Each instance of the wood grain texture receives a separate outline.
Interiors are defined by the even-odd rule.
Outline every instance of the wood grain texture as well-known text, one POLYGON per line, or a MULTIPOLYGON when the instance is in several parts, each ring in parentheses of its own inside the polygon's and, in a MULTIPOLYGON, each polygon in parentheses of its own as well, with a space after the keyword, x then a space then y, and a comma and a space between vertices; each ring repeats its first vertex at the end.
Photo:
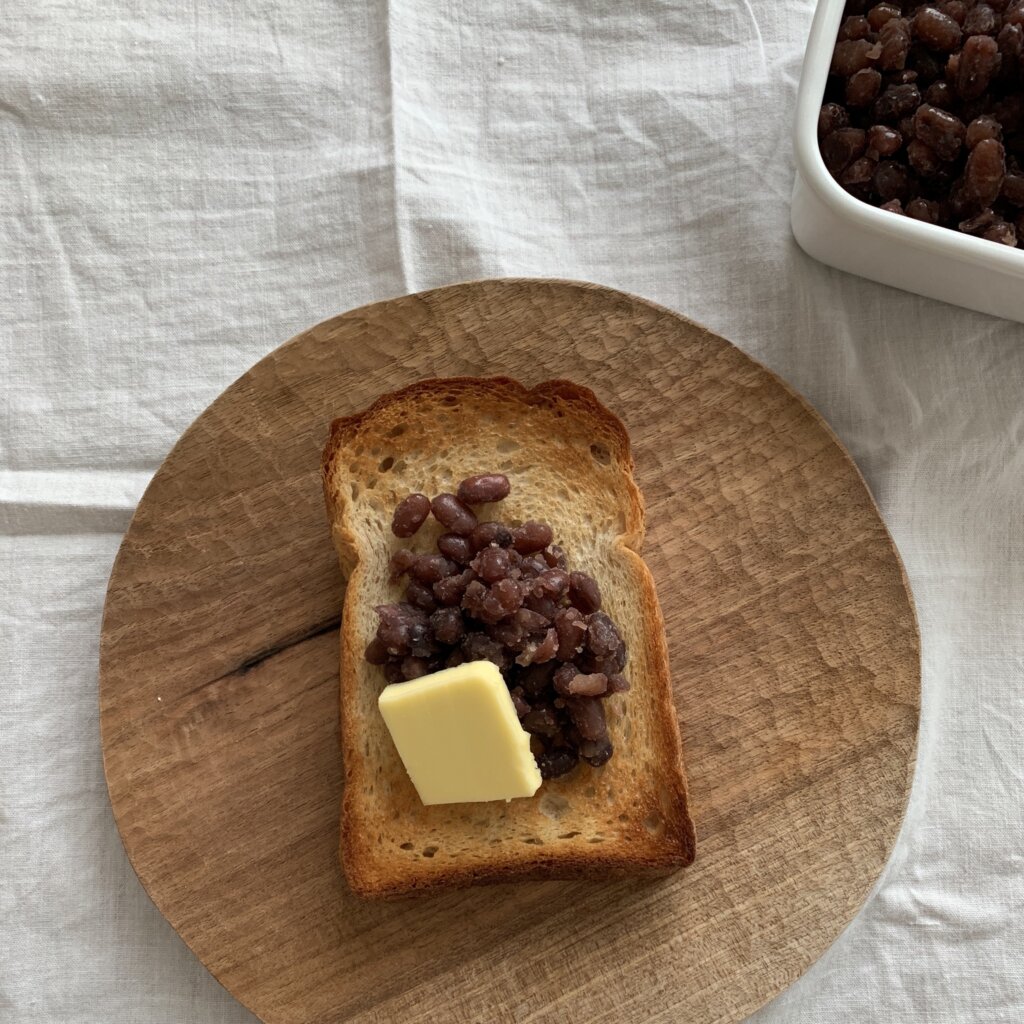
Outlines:
POLYGON ((722 339, 660 307, 595 285, 511 279, 460 285, 367 306, 316 326, 268 356, 225 392, 185 433, 147 490, 111 573, 101 644, 100 702, 104 760, 114 813, 133 867, 159 908, 221 982, 269 1024, 410 1021, 707 1022, 739 1020, 796 979, 842 930, 873 884, 899 827, 912 773, 919 704, 919 639, 902 567, 861 477, 822 420, 778 379, 722 339), (664 610, 698 837, 698 862, 668 880, 506 885, 384 905, 359 902, 345 888, 336 857, 341 774, 337 740, 337 626, 342 586, 328 534, 319 480, 319 456, 330 419, 364 408, 377 395, 426 376, 507 374, 528 384, 565 376, 591 387, 628 425, 648 510, 647 556, 664 610))

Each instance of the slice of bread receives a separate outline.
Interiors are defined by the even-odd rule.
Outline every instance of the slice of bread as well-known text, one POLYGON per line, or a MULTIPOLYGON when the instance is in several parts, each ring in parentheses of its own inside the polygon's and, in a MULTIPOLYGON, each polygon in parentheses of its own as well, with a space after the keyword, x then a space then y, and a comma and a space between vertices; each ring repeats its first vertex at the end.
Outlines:
POLYGON ((341 816, 341 861, 352 890, 365 897, 392 897, 444 887, 515 880, 667 873, 692 862, 695 848, 662 618, 650 572, 639 555, 644 533, 644 503, 634 480, 629 438, 623 425, 588 389, 566 381, 551 381, 529 390, 510 378, 425 380, 379 399, 367 411, 334 421, 323 457, 323 482, 333 538, 347 583, 341 634, 341 734, 345 782, 341 816), (605 701, 615 755, 601 769, 582 764, 569 775, 546 782, 532 799, 423 807, 404 769, 376 704, 384 682, 382 670, 365 662, 363 652, 378 626, 374 606, 399 600, 400 588, 389 581, 387 561, 400 544, 431 551, 441 528, 431 517, 412 541, 399 541, 389 530, 394 507, 408 493, 453 491, 465 476, 485 472, 506 473, 512 492, 500 505, 477 508, 479 517, 511 523, 537 518, 549 522, 572 567, 592 574, 600 584, 605 608, 619 626, 628 646, 626 673, 632 688, 605 701))

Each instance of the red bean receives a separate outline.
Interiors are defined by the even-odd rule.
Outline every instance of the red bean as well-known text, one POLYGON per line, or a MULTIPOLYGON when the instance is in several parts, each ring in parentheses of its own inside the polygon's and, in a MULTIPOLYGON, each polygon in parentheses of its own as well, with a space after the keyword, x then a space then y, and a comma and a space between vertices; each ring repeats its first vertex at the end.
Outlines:
POLYGON ((504 474, 481 474, 466 478, 459 484, 457 497, 463 502, 468 505, 482 504, 500 501, 507 497, 510 491, 509 479, 504 474))
POLYGON ((440 536, 437 542, 438 549, 444 556, 461 565, 466 565, 472 560, 473 552, 469 539, 454 533, 447 533, 440 536))
POLYGON ((1024 3, 1016 1, 1006 11, 1003 17, 1004 24, 1011 24, 1024 25, 1024 3))
POLYGON ((551 684, 556 663, 552 662, 529 666, 520 672, 518 678, 531 702, 545 693, 551 684))
POLYGON ((834 52, 831 69, 834 74, 844 77, 849 77, 857 71, 870 66, 873 62, 877 61, 881 53, 881 47, 867 40, 845 40, 837 43, 834 52))
POLYGON ((602 673, 583 674, 577 671, 575 666, 569 665, 564 665, 554 674, 554 684, 556 691, 565 696, 598 697, 602 696, 608 691, 608 677, 602 673))
POLYGON ((523 602, 524 606, 529 609, 545 616, 549 621, 553 621, 559 610, 559 606, 551 599, 547 597, 539 597, 530 593, 525 598, 523 602))
POLYGON ((425 620, 422 613, 406 605, 381 605, 375 609, 380 619, 376 636, 390 655, 404 655, 409 653, 414 640, 420 639, 416 628, 424 624, 425 620))
POLYGON ((509 574, 510 566, 509 552, 500 547, 490 546, 480 551, 472 561, 471 566, 481 580, 489 584, 504 578, 509 574))
POLYGON ((565 705, 573 724, 584 740, 598 740, 604 738, 607 734, 607 726, 603 702, 594 697, 566 697, 565 705))
POLYGON ((412 579, 406 588, 404 598, 407 603, 426 612, 433 612, 438 605, 432 590, 428 585, 412 579))
POLYGON ((505 648, 501 643, 484 633, 471 633, 462 640, 462 652, 469 661, 489 661, 501 668, 505 668, 509 661, 505 648))
POLYGON ((972 36, 965 42, 957 68, 956 79, 956 90, 963 99, 971 99, 979 97, 988 89, 999 63, 999 49, 996 40, 988 36, 972 36))
POLYGON ((909 164, 917 173, 926 178, 934 176, 942 168, 942 163, 933 149, 919 140, 915 139, 908 143, 907 154, 909 164))
POLYGON ((963 27, 964 34, 968 36, 981 35, 994 36, 998 30, 999 26, 998 17, 992 7, 986 4, 979 3, 968 11, 963 27))
POLYGON ((545 596, 557 601, 569 591, 569 574, 563 569, 545 569, 538 575, 530 592, 541 597, 545 596))
POLYGON ((411 550, 402 548, 395 552, 392 556, 389 562, 389 572, 392 582, 397 581, 402 575, 406 574, 416 561, 417 557, 411 550))
POLYGON ((432 584, 448 576, 456 575, 459 567, 455 563, 439 554, 418 556, 408 572, 414 580, 426 584, 432 584))
POLYGON ((434 498, 431 503, 431 510, 434 516, 447 531, 465 536, 471 534, 478 525, 477 518, 470 508, 455 495, 450 493, 442 493, 434 498))
POLYGON ((513 531, 513 545, 516 551, 523 555, 527 555, 544 549, 552 542, 553 536, 552 528, 548 524, 535 521, 527 521, 513 531))
POLYGON ((630 687, 628 680, 620 673, 607 674, 608 684, 607 695, 629 691, 630 687))
POLYGON ((877 67, 883 70, 898 70, 903 69, 910 49, 911 35, 909 23, 903 18, 895 18, 888 21, 883 25, 878 34, 878 44, 880 48, 880 53, 877 59, 877 67))
POLYGON ((554 623, 559 639, 559 646, 556 656, 560 661, 567 662, 572 660, 581 650, 588 628, 582 612, 574 607, 559 610, 554 619, 554 623))
POLYGON ((986 210, 975 217, 960 223, 959 227, 962 232, 982 237, 988 240, 1011 246, 1016 245, 1017 239, 1014 226, 996 215, 992 210, 986 210))
POLYGON ((930 83, 924 94, 924 101, 929 104, 947 110, 951 109, 956 101, 956 97, 953 88, 948 82, 940 80, 930 83))
POLYGON ((960 150, 965 134, 965 125, 954 115, 940 109, 925 104, 918 108, 914 118, 915 133, 918 140, 929 146, 941 160, 949 161, 955 158, 960 150))
POLYGON ((366 647, 364 654, 365 659, 369 664, 380 666, 386 664, 388 660, 388 652, 386 647, 379 637, 374 637, 366 647))
POLYGON ((438 603, 443 606, 454 606, 460 604, 467 588, 477 577, 471 569, 466 569, 461 573, 447 576, 433 584, 433 594, 438 603))
POLYGON ((558 642, 556 630, 552 627, 547 630, 542 638, 528 641, 524 646, 522 652, 516 659, 517 664, 524 666, 549 662, 553 659, 558 647, 558 642))
POLYGON ((899 132, 894 129, 884 125, 875 125, 867 130, 867 148, 866 155, 873 160, 892 156, 902 147, 903 139, 899 132))
POLYGON ((941 208, 937 202, 918 197, 908 203, 905 211, 907 216, 932 224, 939 224, 941 217, 941 208))
POLYGON ((901 12, 899 7, 893 4, 887 3, 880 3, 868 10, 867 19, 870 29, 877 32, 888 21, 901 16, 901 12))
POLYGON ((478 581, 470 584, 463 599, 463 608, 486 624, 496 624, 502 620, 509 617, 522 606, 522 596, 515 582, 508 579, 500 579, 480 594, 475 588, 484 586, 478 581))
POLYGON ((601 592, 597 581, 588 574, 576 571, 570 573, 569 599, 572 605, 585 614, 589 614, 598 611, 601 606, 601 592))
POLYGON ((871 33, 872 27, 866 17, 859 15, 853 15, 845 19, 840 27, 838 38, 841 40, 857 40, 866 39, 871 33))
POLYGON ((410 656, 403 659, 401 666, 402 675, 403 679, 407 681, 424 676, 430 671, 430 666, 426 658, 410 656))
POLYGON ((864 152, 866 147, 866 134, 862 129, 852 128, 838 130, 821 142, 821 153, 827 168, 834 176, 838 176, 850 163, 864 152))
POLYGON ((419 529, 431 511, 431 504, 427 496, 421 493, 415 493, 409 495, 399 503, 394 512, 392 523, 392 532, 399 538, 408 538, 413 536, 419 529))
POLYGON ((492 544, 505 548, 511 546, 513 539, 512 531, 502 523, 486 521, 481 523, 474 529, 469 538, 471 549, 475 553, 492 544))
POLYGON ((564 570, 568 570, 567 559, 564 551, 559 545, 551 544, 541 553, 548 566, 552 568, 560 568, 564 570))
POLYGON ((877 165, 872 178, 872 184, 876 193, 883 201, 888 202, 892 200, 906 201, 909 197, 912 186, 909 170, 902 164, 894 161, 882 161, 877 165))
POLYGON ((845 91, 846 102, 851 108, 866 107, 872 103, 878 95, 882 84, 881 72, 868 68, 857 72, 847 80, 845 91))
POLYGON ((839 175, 839 182, 847 188, 854 188, 860 186, 865 186, 871 182, 875 169, 875 163, 867 157, 862 157, 851 164, 839 175))
POLYGON ((987 207, 993 203, 999 195, 1003 183, 1006 167, 1004 146, 994 138, 986 138, 979 142, 970 153, 966 164, 965 181, 968 196, 981 206, 987 207))
POLYGON ((613 754, 613 746, 609 737, 605 736, 598 740, 583 740, 578 747, 580 757, 593 767, 599 767, 607 762, 613 754))
POLYGON ((525 699, 525 695, 521 687, 514 687, 510 693, 517 716, 521 720, 530 710, 530 706, 525 699))
POLYGON ((986 139, 1000 141, 1002 137, 1002 129, 999 123, 990 116, 978 116, 967 125, 965 140, 968 148, 972 149, 980 142, 986 139))
POLYGON ((967 10, 966 4, 961 0, 944 0, 938 4, 939 10, 955 21, 959 26, 963 26, 966 20, 967 10))
POLYGON ((606 613, 598 611, 590 616, 586 643, 587 649, 597 657, 604 658, 614 654, 619 648, 622 643, 622 638, 616 625, 606 613))
POLYGON ((516 621, 515 616, 513 618, 488 627, 487 632, 491 638, 501 643, 512 654, 517 654, 522 651, 530 639, 526 633, 516 621))
MULTIPOLYGON (((546 780, 563 776, 575 768, 579 759, 576 751, 564 747, 548 751, 544 751, 535 758, 542 777, 546 780)), ((526 720, 524 717, 523 722, 525 727, 526 720)))
POLYGON ((949 53, 956 49, 961 40, 961 29, 959 24, 948 15, 933 7, 920 6, 914 16, 913 27, 915 36, 930 49, 942 53, 949 53))
POLYGON ((465 633, 465 624, 460 610, 455 607, 447 607, 436 610, 430 617, 430 624, 437 639, 443 643, 451 645, 458 643, 465 633))
POLYGON ((1014 75, 1019 73, 1022 55, 1024 55, 1024 28, 1019 24, 1006 24, 1000 29, 997 39, 997 43, 1001 59, 1000 68, 1000 76, 1012 83, 1014 75))
POLYGON ((818 119, 817 133, 819 140, 839 129, 849 125, 849 116, 843 107, 836 103, 826 103, 821 108, 818 119))
POLYGON ((517 625, 527 634, 536 634, 546 630, 551 624, 551 620, 539 613, 526 608, 521 608, 516 612, 514 617, 517 625))
POLYGON ((543 736, 553 736, 560 730, 557 717, 553 708, 545 705, 535 705, 522 721, 523 728, 532 734, 543 736))
POLYGON ((1018 174, 1006 174, 1003 180, 1002 189, 1002 197, 1015 206, 1024 206, 1024 175, 1018 174))
POLYGON ((911 84, 889 86, 877 100, 874 106, 874 120, 883 123, 894 123, 902 117, 913 113, 921 103, 921 95, 918 86, 911 84))
POLYGON ((534 579, 538 577, 546 571, 548 567, 546 562, 541 553, 536 553, 526 556, 521 556, 520 570, 523 579, 534 579))

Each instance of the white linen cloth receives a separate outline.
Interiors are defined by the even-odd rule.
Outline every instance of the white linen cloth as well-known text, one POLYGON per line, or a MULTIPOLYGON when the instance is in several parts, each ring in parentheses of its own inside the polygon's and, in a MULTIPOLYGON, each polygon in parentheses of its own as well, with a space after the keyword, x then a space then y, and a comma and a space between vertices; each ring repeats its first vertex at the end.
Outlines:
POLYGON ((857 919, 805 978, 755 1017, 756 1022, 1021 1022, 1024 1005, 1024 328, 856 279, 812 262, 793 244, 788 225, 794 99, 812 0, 639 0, 447 0, 229 0, 208 4, 4 0, 0 22, 0 976, 0 1021, 16 1024, 230 1024, 254 1019, 217 985, 150 904, 125 860, 108 806, 97 729, 97 640, 106 579, 123 530, 147 480, 184 427, 233 379, 278 344, 320 319, 368 301, 457 280, 506 274, 585 278, 636 292, 701 320, 783 375, 822 411, 862 467, 902 553, 916 594, 925 656, 919 765, 908 820, 889 870, 857 919))

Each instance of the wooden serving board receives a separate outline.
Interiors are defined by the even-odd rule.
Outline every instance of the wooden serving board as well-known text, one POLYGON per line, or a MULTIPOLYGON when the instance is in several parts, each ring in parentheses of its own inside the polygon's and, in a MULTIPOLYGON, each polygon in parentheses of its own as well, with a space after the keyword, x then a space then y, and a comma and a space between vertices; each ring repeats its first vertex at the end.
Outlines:
POLYGON ((724 340, 664 309, 607 288, 557 281, 503 280, 459 285, 370 305, 318 325, 269 355, 226 391, 184 434, 148 488, 121 548, 110 582, 102 634, 100 695, 104 762, 114 813, 132 864, 158 907, 217 978, 268 1024, 342 1022, 703 1022, 739 1020, 794 981, 837 936, 864 900, 897 833, 910 784, 919 709, 919 650, 914 614, 901 564, 861 476, 821 418, 776 377, 724 340), (429 375, 511 375, 529 384, 564 376, 588 385, 628 425, 649 514, 646 550, 664 611, 698 835, 695 866, 668 879, 507 885, 388 904, 361 903, 347 891, 336 860, 339 794, 337 634, 342 588, 323 509, 317 463, 331 418, 366 406, 381 393, 429 375))

